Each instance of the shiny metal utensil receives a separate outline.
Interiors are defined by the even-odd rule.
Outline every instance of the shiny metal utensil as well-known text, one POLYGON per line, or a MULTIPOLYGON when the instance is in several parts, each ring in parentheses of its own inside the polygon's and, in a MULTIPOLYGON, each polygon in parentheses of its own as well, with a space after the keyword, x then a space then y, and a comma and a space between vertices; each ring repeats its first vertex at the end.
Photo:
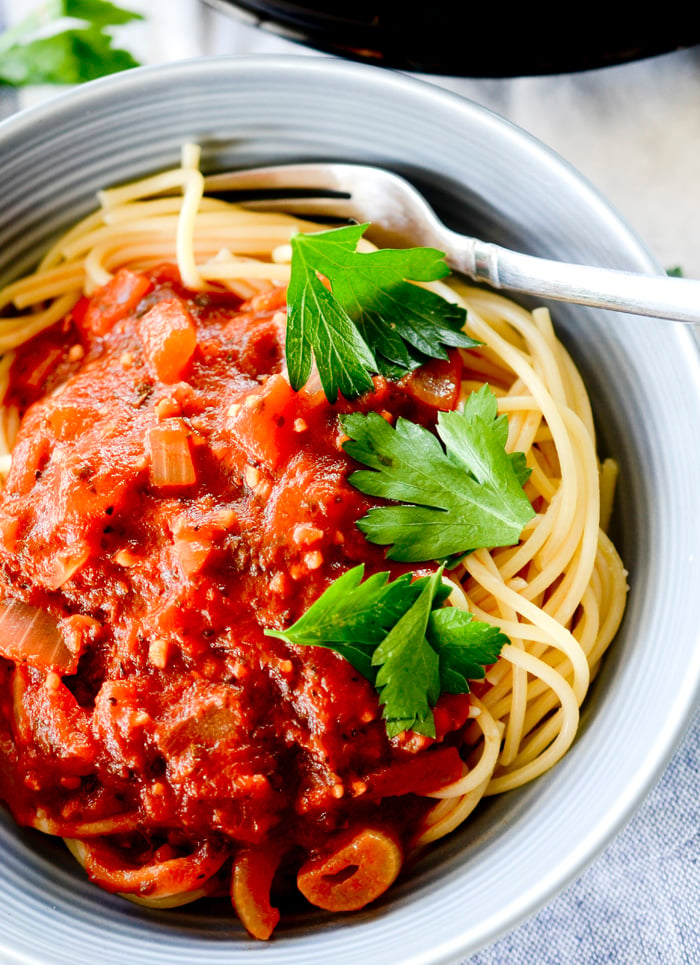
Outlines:
POLYGON ((495 287, 585 305, 685 322, 700 323, 700 280, 643 275, 619 270, 571 264, 526 255, 452 231, 442 224, 421 194, 405 179, 384 169, 358 164, 336 163, 303 163, 255 168, 210 176, 205 180, 207 192, 266 191, 267 197, 241 202, 257 209, 282 211, 301 216, 329 216, 371 223, 370 238, 382 247, 430 246, 442 250, 451 269, 495 287))

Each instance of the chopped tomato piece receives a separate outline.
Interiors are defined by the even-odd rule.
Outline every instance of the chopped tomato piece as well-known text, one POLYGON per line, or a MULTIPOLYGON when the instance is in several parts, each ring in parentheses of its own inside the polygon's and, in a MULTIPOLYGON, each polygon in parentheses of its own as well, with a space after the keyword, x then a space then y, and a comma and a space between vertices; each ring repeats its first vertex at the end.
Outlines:
POLYGON ((70 312, 68 318, 76 325, 79 330, 85 330, 86 328, 85 320, 90 304, 90 299, 86 296, 81 296, 70 312))
POLYGON ((233 415, 231 429, 236 440, 249 457, 273 471, 290 456, 297 442, 293 430, 294 407, 297 403, 296 395, 284 376, 278 374, 270 376, 259 395, 249 396, 233 415))
POLYGON ((184 376, 197 345, 196 327, 191 316, 184 303, 175 297, 158 302, 140 319, 139 328, 147 365, 152 375, 163 383, 170 384, 180 381, 184 376))
POLYGON ((426 364, 403 377, 399 383, 409 395, 421 402, 444 411, 455 409, 459 398, 461 377, 463 366, 460 354, 457 350, 451 350, 448 359, 431 359, 426 364))
POLYGON ((436 747, 428 752, 418 754, 412 759, 394 763, 363 776, 362 780, 367 785, 366 798, 380 798, 408 794, 427 794, 456 780, 462 775, 462 762, 458 751, 452 747, 436 747))
MULTIPOLYGON (((133 272, 128 269, 120 269, 107 284, 94 294, 83 317, 83 323, 86 329, 96 335, 106 335, 116 323, 132 314, 141 300, 153 287, 152 282, 144 275, 133 272)), ((74 308, 73 317, 78 321, 74 308)))
MULTIPOLYGON (((439 742, 448 733, 458 729, 466 722, 469 716, 471 701, 469 693, 452 694, 443 693, 433 710, 433 714, 436 730, 436 738, 439 742)), ((470 689, 474 688, 470 682, 470 689)))
POLYGON ((252 297, 241 306, 241 311, 263 312, 267 311, 284 310, 286 307, 287 290, 285 286, 276 286, 270 290, 261 293, 252 297))
POLYGON ((14 673, 15 723, 18 738, 21 742, 47 754, 55 765, 65 774, 79 774, 88 772, 96 756, 97 746, 91 727, 90 715, 85 709, 80 707, 72 694, 56 673, 44 674, 19 663, 14 673))
POLYGON ((26 384, 32 388, 37 388, 43 385, 47 377, 55 367, 62 357, 63 351, 59 348, 53 347, 48 349, 47 353, 37 363, 26 379, 26 384))

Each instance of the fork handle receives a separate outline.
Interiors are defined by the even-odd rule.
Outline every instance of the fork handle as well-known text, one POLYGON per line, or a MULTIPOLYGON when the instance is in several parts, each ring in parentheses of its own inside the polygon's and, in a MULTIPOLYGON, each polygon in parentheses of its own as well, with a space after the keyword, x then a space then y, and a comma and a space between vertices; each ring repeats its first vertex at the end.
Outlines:
POLYGON ((446 246, 447 262, 454 268, 477 280, 484 280, 494 287, 542 296, 553 299, 625 312, 692 323, 700 323, 700 281, 675 277, 644 275, 625 271, 558 262, 511 251, 497 245, 463 237, 450 231, 450 246, 446 246))

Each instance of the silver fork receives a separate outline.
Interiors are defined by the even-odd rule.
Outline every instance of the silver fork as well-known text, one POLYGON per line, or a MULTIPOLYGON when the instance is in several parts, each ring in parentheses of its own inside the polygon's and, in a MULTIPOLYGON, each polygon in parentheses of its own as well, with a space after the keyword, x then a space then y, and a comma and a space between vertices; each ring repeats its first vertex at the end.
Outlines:
POLYGON ((205 182, 207 191, 216 192, 266 190, 271 196, 241 203, 258 209, 283 211, 300 216, 328 216, 372 223, 367 235, 381 247, 430 246, 443 251, 450 268, 494 287, 580 304, 686 322, 700 323, 700 280, 645 275, 612 269, 571 264, 530 256, 454 232, 441 223, 422 195, 407 180, 386 170, 365 165, 342 163, 302 163, 255 168, 209 176, 205 182))

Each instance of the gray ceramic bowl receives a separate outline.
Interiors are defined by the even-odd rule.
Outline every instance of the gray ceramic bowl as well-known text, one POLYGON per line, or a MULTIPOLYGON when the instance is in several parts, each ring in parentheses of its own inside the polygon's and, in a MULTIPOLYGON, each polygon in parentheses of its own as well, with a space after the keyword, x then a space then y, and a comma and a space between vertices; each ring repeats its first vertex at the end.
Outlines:
MULTIPOLYGON (((700 408, 700 359, 691 333, 680 326, 562 306, 554 309, 558 329, 580 365, 590 389, 604 449, 614 454, 622 466, 616 536, 630 572, 631 593, 624 625, 586 704, 581 732, 571 752, 553 771, 527 788, 491 801, 459 832, 440 844, 371 909, 348 917, 306 917, 287 922, 267 945, 251 943, 225 907, 152 913, 106 894, 90 884, 60 844, 20 830, 0 811, 0 959, 12 963, 230 963, 432 963, 457 961, 516 925, 580 873, 628 819, 661 772, 689 720, 700 686, 699 592, 700 448, 695 444, 700 408)), ((208 59, 135 71, 89 85, 0 125, 0 270, 5 277, 27 269, 52 236, 91 209, 96 189, 172 165, 184 140, 201 142, 206 166, 213 170, 283 159, 322 158, 369 161, 397 169, 418 182, 453 226, 536 254, 652 272, 660 270, 621 220, 576 173, 527 135, 473 104, 398 74, 323 58, 208 59)))

